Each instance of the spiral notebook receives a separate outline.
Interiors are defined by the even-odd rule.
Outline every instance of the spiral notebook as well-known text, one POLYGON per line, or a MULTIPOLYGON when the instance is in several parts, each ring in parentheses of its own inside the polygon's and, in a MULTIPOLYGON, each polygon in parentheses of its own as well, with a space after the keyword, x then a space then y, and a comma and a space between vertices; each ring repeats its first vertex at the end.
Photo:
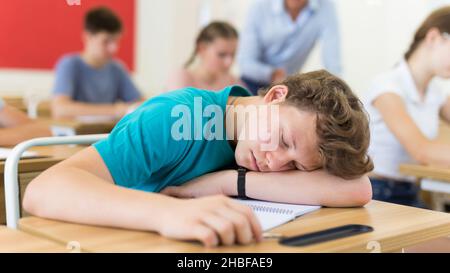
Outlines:
POLYGON ((261 224, 263 231, 267 231, 283 224, 291 221, 300 216, 311 212, 317 210, 321 208, 320 206, 298 205, 279 203, 270 202, 255 200, 245 200, 237 199, 239 202, 252 208, 261 224))

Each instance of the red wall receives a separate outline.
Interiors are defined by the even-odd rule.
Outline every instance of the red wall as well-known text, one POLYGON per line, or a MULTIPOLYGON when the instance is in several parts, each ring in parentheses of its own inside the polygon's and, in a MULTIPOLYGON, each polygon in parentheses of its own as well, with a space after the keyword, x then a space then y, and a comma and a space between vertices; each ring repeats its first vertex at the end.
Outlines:
POLYGON ((121 42, 121 46, 118 56, 130 69, 134 70, 135 7, 135 0, 80 0, 81 5, 68 5, 66 0, 0 0, 0 68, 21 68, 52 69, 57 61, 63 54, 82 50, 81 36, 83 24, 83 16, 88 9, 101 5, 107 6, 116 12, 123 21, 125 31, 121 42))

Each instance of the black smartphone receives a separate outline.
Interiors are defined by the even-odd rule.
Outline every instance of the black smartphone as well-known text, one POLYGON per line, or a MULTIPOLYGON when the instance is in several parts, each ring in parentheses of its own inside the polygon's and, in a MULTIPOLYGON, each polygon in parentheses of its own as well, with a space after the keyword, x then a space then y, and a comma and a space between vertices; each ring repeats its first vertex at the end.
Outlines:
POLYGON ((352 225, 346 225, 319 231, 305 234, 297 236, 287 237, 281 238, 279 242, 280 244, 290 246, 305 246, 318 243, 352 236, 364 233, 371 232, 374 230, 372 227, 364 225, 358 225, 354 224, 352 225))

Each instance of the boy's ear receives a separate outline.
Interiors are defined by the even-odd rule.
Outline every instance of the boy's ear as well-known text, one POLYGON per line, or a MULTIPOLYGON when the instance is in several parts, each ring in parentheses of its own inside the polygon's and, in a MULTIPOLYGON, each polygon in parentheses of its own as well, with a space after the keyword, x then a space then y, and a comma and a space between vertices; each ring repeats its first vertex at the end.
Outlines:
POLYGON ((275 85, 268 91, 264 97, 264 102, 268 104, 275 104, 279 103, 284 102, 289 91, 287 86, 283 85, 275 85))
POLYGON ((82 35, 82 41, 85 43, 88 41, 92 34, 88 31, 84 30, 86 31, 83 31, 81 37, 82 35))

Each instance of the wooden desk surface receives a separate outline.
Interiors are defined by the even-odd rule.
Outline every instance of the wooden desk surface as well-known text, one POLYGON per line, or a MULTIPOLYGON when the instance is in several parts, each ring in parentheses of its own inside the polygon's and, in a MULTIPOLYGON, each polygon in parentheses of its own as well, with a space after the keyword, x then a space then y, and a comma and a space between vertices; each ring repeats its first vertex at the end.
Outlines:
POLYGON ((44 118, 40 118, 39 120, 46 123, 50 126, 56 127, 69 128, 73 130, 76 135, 97 134, 103 134, 110 133, 115 126, 119 120, 114 120, 100 119, 96 121, 82 121, 74 119, 58 119, 44 118))
MULTIPOLYGON (((36 151, 40 155, 44 156, 46 157, 38 158, 22 159, 19 163, 19 172, 33 172, 40 171, 44 170, 53 165, 69 157, 79 151, 85 148, 84 146, 60 145, 54 146, 48 146, 36 147, 30 148, 30 151, 36 151)), ((3 159, 0 163, 0 175, 3 175, 5 162, 3 159)))
POLYGON ((55 221, 34 217, 21 218, 19 225, 21 230, 31 234, 65 244, 70 241, 80 242, 81 251, 92 252, 371 252, 367 248, 368 243, 374 241, 379 242, 382 252, 398 251, 402 248, 445 236, 450 235, 450 215, 438 212, 397 205, 377 201, 373 201, 363 208, 340 209, 336 208, 324 208, 301 217, 295 221, 272 230, 272 232, 290 236, 348 224, 362 224, 369 225, 375 228, 373 232, 305 247, 288 247, 279 245, 274 239, 268 239, 261 243, 247 246, 221 247, 208 249, 196 243, 182 242, 164 238, 154 233, 89 226, 55 221))
MULTIPOLYGON (((25 112, 27 112, 27 107, 24 102, 24 98, 20 96, 5 96, 1 98, 5 101, 6 105, 7 104, 14 107, 19 110, 25 112)), ((39 118, 40 117, 50 117, 51 115, 51 104, 50 100, 43 100, 45 101, 41 101, 38 105, 38 109, 37 109, 39 118)))
MULTIPOLYGON (((73 128, 77 134, 95 134, 108 133, 111 131, 118 121, 119 120, 104 120, 92 122, 88 122, 80 121, 73 119, 55 119, 51 118, 51 102, 48 100, 46 100, 41 102, 38 106, 38 115, 40 120, 54 126, 61 126, 73 128)), ((5 96, 3 98, 6 103, 24 112, 27 112, 27 107, 24 103, 23 97, 19 96, 5 96)))
MULTIPOLYGON (((399 167, 399 172, 405 175, 412 176, 420 178, 427 178, 435 180, 444 181, 450 182, 450 168, 446 168, 437 166, 428 166, 416 164, 401 164, 399 167)), ((442 122, 439 129, 440 130, 438 138, 439 141, 447 143, 450 143, 450 125, 442 122)))
POLYGON ((68 126, 71 127, 75 128, 79 128, 83 126, 107 126, 114 127, 118 120, 111 119, 111 120, 107 119, 103 119, 99 118, 99 120, 86 121, 74 119, 55 119, 41 118, 42 121, 50 123, 52 125, 68 126))
POLYGON ((450 184, 450 168, 446 168, 434 166, 429 166, 410 164, 404 164, 400 165, 399 170, 402 174, 410 176, 414 176, 420 178, 425 178, 442 181, 449 182, 450 184))
POLYGON ((0 252, 4 253, 5 252, 70 252, 64 245, 59 244, 52 241, 41 238, 25 233, 25 232, 9 229, 4 226, 0 226, 0 252))

